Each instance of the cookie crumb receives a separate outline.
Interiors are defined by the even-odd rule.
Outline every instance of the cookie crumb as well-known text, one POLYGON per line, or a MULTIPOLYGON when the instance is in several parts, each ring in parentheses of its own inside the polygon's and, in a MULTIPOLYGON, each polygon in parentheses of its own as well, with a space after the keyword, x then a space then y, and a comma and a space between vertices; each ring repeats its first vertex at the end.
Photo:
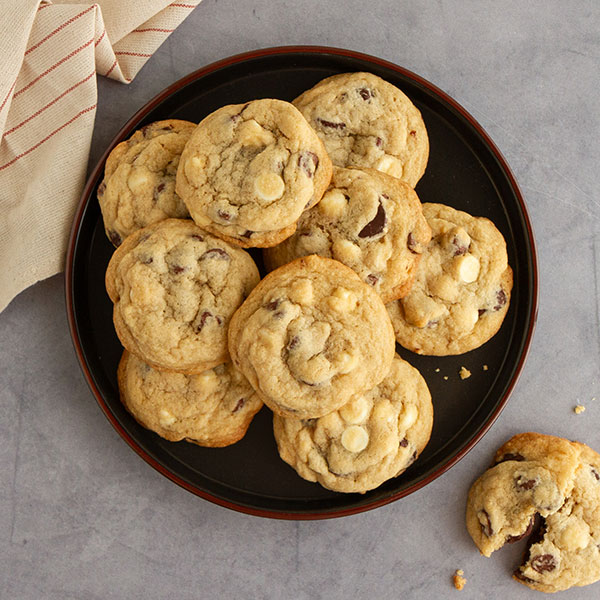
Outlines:
POLYGON ((585 406, 579 404, 575 406, 574 411, 576 414, 580 414, 584 412, 585 410, 585 406))
POLYGON ((463 380, 469 378, 471 375, 471 371, 466 368, 467 367, 461 366, 461 368, 459 372, 460 378, 463 380))
POLYGON ((440 368, 436 368, 435 371, 437 373, 441 372, 440 371, 440 368))
POLYGON ((455 589, 459 590, 459 591, 463 589, 466 583, 467 580, 464 576, 463 578, 464 572, 462 569, 457 569, 453 577, 453 582, 455 589))
POLYGON ((485 371, 487 371, 489 367, 488 366, 487 364, 484 364, 482 368, 485 371))
POLYGON ((591 400, 591 401, 595 401, 596 399, 596 397, 592 397, 591 400))
POLYGON ((444 380, 448 380, 448 376, 444 376, 443 378, 444 380))

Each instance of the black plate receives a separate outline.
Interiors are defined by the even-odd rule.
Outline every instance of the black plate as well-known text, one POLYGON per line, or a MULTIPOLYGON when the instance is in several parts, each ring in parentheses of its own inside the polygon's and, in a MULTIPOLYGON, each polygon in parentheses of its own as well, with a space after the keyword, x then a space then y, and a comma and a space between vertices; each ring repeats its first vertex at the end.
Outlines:
POLYGON ((523 199, 507 164, 484 131, 466 111, 439 89, 416 75, 383 60, 345 50, 314 47, 284 47, 256 51, 220 61, 198 71, 172 85, 145 106, 121 130, 90 177, 75 218, 70 240, 66 270, 67 311, 76 352, 96 400, 117 431, 149 464, 186 489, 219 504, 248 513, 281 518, 322 518, 350 514, 370 509, 407 495, 436 478, 465 455, 489 428, 505 404, 524 363, 533 332, 537 307, 537 268, 533 235, 523 199), (338 72, 370 71, 400 87, 421 110, 429 135, 431 148, 428 169, 416 189, 422 201, 438 202, 492 219, 507 240, 509 262, 514 270, 514 287, 510 309, 499 333, 483 347, 458 357, 421 357, 399 348, 399 353, 422 372, 431 390, 435 412, 433 435, 421 458, 402 475, 363 495, 334 493, 300 478, 292 469, 279 459, 272 433, 270 412, 264 407, 241 442, 224 449, 208 449, 184 442, 170 443, 139 426, 121 406, 115 376, 122 349, 112 326, 112 305, 104 290, 104 273, 113 250, 104 233, 96 196, 107 152, 142 125, 159 119, 176 118, 197 121, 222 105, 269 97, 291 100, 323 78, 338 72), (473 372, 469 379, 461 380, 457 373, 463 364, 473 372))

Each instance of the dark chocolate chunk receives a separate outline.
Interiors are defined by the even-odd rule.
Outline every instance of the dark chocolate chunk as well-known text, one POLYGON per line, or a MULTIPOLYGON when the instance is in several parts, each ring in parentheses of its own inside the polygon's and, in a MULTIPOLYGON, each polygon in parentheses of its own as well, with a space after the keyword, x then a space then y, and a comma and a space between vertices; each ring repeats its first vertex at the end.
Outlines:
POLYGON ((529 583, 535 583, 533 582, 535 581, 530 578, 525 576, 520 570, 521 569, 517 569, 513 574, 516 578, 524 582, 529 583))
POLYGON ((522 477, 520 477, 515 481, 515 485, 518 489, 523 490, 529 490, 536 486, 537 482, 533 479, 526 479, 522 477))
POLYGON ((271 311, 275 311, 278 307, 281 301, 280 299, 276 299, 272 301, 265 305, 265 309, 266 308, 271 311))
POLYGON ((203 253, 199 260, 211 258, 212 259, 231 260, 228 253, 222 249, 218 248, 213 248, 203 253))
POLYGON ((185 271, 185 267, 183 267, 179 265, 171 265, 169 268, 170 271, 175 274, 179 274, 185 271))
POLYGON ((420 254, 421 252, 419 245, 415 239, 411 231, 408 235, 407 242, 407 246, 410 252, 414 254, 420 254))
POLYGON ((305 152, 301 152, 298 158, 298 165, 306 174, 310 178, 312 178, 318 166, 319 162, 318 156, 312 152, 307 151, 305 152))
POLYGON ((206 323, 206 322, 210 317, 214 317, 210 311, 203 311, 200 317, 199 323, 196 329, 197 332, 200 333, 206 323))
POLYGON ((241 409, 244 404, 246 400, 245 398, 240 398, 236 404, 236 405, 233 410, 232 413, 234 413, 241 409))
POLYGON ((534 526, 534 517, 532 516, 528 525, 526 529, 522 534, 518 535, 511 536, 507 536, 506 543, 514 543, 518 541, 531 534, 534 526))
POLYGON ((374 286, 378 283, 379 279, 379 277, 373 274, 369 274, 366 278, 367 283, 368 283, 373 286, 374 286))
POLYGON ((544 554, 535 556, 531 560, 531 568, 540 573, 553 571, 557 566, 555 557, 551 554, 544 554))
POLYGON ((377 138, 375 143, 377 147, 381 148, 383 144, 383 142, 382 138, 378 137, 377 138))
POLYGON ((466 254, 468 250, 468 246, 461 243, 458 237, 454 237, 452 241, 452 243, 455 248, 454 252, 454 256, 458 256, 466 254))
POLYGON ((249 238, 253 235, 254 232, 250 230, 246 230, 242 235, 242 237, 249 238))
POLYGON ((358 234, 359 238, 373 237, 377 235, 383 231, 385 227, 387 220, 385 211, 380 200, 378 209, 376 214, 374 218, 368 223, 364 227, 358 234))
POLYGON ((507 297, 506 294, 503 289, 501 289, 497 292, 496 297, 496 301, 497 303, 494 307, 494 311, 498 311, 499 310, 505 305, 507 301, 507 297))
POLYGON ((406 437, 399 442, 399 446, 402 447, 407 447, 409 443, 406 437))
POLYGON ((373 94, 371 90, 367 88, 362 88, 358 90, 360 95, 362 99, 366 101, 373 97, 373 94))
POLYGON ((482 509, 479 514, 485 518, 485 522, 482 522, 481 516, 478 516, 482 532, 488 537, 490 537, 494 534, 489 514, 485 509, 482 509))
POLYGON ((478 317, 481 317, 486 311, 486 309, 478 309, 478 317))
POLYGON ((590 466, 592 475, 596 478, 596 480, 600 481, 600 473, 593 467, 591 467, 590 466))
POLYGON ((108 230, 108 236, 113 245, 117 247, 122 243, 122 239, 121 237, 116 231, 112 230, 108 230))

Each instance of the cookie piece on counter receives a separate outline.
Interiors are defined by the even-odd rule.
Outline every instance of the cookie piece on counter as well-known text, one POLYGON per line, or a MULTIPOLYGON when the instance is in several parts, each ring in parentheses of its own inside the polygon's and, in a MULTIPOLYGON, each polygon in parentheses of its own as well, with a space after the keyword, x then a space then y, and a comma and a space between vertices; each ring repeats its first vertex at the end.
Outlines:
POLYGON ((167 371, 157 371, 125 349, 118 368, 118 380, 121 400, 126 408, 139 423, 169 441, 186 440, 206 447, 221 447, 233 444, 243 438, 254 416, 262 408, 262 403, 244 376, 229 362, 198 374, 188 375, 167 371))
POLYGON ((465 212, 440 204, 424 203, 423 212, 432 231, 432 240, 422 254, 410 292, 403 298, 387 305, 394 327, 397 341, 404 347, 419 354, 440 356, 462 354, 482 345, 497 333, 508 310, 512 285, 512 270, 508 264, 506 245, 502 235, 491 221, 482 217, 474 217, 465 212))
POLYGON ((413 189, 402 181, 372 169, 348 169, 335 167, 331 186, 318 204, 301 216, 295 233, 276 247, 265 249, 263 253, 267 268, 272 269, 287 263, 298 257, 313 254, 335 259, 354 269, 364 282, 372 286, 386 304, 403 296, 409 291, 420 256, 431 239, 431 231, 423 215, 420 201, 413 189))
POLYGON ((321 81, 293 101, 323 141, 334 165, 342 167, 353 166, 373 168, 403 180, 413 188, 425 171, 429 154, 429 143, 426 128, 420 112, 403 92, 390 83, 371 73, 358 72, 335 75, 321 81))
POLYGON ((259 280, 258 270, 252 258, 243 250, 232 246, 200 229, 191 220, 169 219, 137 231, 130 235, 113 254, 106 273, 106 288, 114 304, 113 319, 117 334, 125 348, 155 368, 186 373, 198 373, 228 361, 227 342, 227 328, 232 314, 242 303, 259 280))
POLYGON ((279 415, 312 418, 322 416, 344 405, 355 395, 370 389, 379 383, 389 371, 395 352, 393 329, 381 298, 349 268, 335 260, 314 256, 300 258, 269 273, 257 286, 232 318, 229 330, 229 349, 233 362, 246 376, 266 405, 279 415))
POLYGON ((224 106, 203 119, 194 132, 182 155, 177 175, 176 191, 184 200, 192 218, 199 226, 230 242, 243 247, 266 247, 275 245, 293 233, 298 219, 304 210, 318 202, 331 180, 332 164, 321 141, 298 110, 290 103, 274 99, 261 99, 242 104, 224 106))
POLYGON ((106 161, 104 178, 98 188, 98 199, 103 217, 105 230, 108 237, 114 246, 119 246, 124 238, 138 229, 168 218, 185 218, 189 216, 184 203, 175 192, 175 178, 181 153, 196 125, 187 121, 171 119, 150 123, 134 133, 129 139, 118 144, 110 153, 106 161))
POLYGON ((295 469, 301 477, 310 481, 317 481, 326 488, 340 492, 365 492, 400 474, 417 459, 429 440, 433 422, 433 410, 430 393, 423 378, 417 370, 395 354, 391 368, 384 380, 369 391, 357 395, 341 408, 317 419, 301 419, 274 415, 274 432, 281 458, 295 469))
POLYGON ((466 522, 469 533, 482 554, 488 556, 506 543, 514 542, 529 536, 527 552, 522 565, 515 571, 514 578, 532 589, 547 592, 554 592, 589 584, 600 579, 600 455, 585 445, 557 437, 529 432, 514 436, 497 451, 494 466, 487 470, 471 487, 467 501, 466 522))

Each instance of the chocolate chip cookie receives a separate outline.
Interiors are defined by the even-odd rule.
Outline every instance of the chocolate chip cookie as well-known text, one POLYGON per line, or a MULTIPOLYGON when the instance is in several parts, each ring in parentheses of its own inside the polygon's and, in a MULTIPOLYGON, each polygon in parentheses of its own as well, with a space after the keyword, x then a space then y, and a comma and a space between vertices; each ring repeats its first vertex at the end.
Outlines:
POLYGON ((425 171, 429 154, 429 143, 426 128, 420 112, 406 95, 392 84, 370 73, 358 73, 338 74, 323 80, 293 101, 323 141, 334 165, 342 167, 353 166, 374 168, 401 179, 413 188, 425 171))
POLYGON ((230 242, 243 247, 266 247, 274 245, 292 234, 303 211, 318 202, 330 182, 332 166, 323 144, 298 110, 290 103, 273 99, 262 99, 238 105, 225 106, 207 116, 195 130, 182 155, 177 175, 176 191, 184 200, 194 221, 201 227, 230 242))
POLYGON ((374 387, 385 377, 391 365, 395 348, 392 326, 380 297, 349 268, 335 260, 313 256, 298 259, 268 274, 253 291, 233 317, 229 329, 229 349, 233 362, 246 376, 265 404, 278 414, 307 419, 322 416, 346 404, 351 397, 374 387))
POLYGON ((358 394, 338 410, 316 419, 274 416, 274 432, 281 458, 295 469, 301 477, 310 481, 317 481, 323 486, 334 491, 363 493, 398 475, 414 462, 429 441, 433 420, 433 411, 430 393, 424 380, 418 371, 396 354, 391 368, 384 380, 369 391, 358 394))
POLYGON ((267 267, 273 269, 301 256, 314 254, 338 260, 351 268, 380 294, 384 302, 390 302, 403 296, 409 291, 420 256, 431 239, 431 231, 423 215, 420 201, 413 189, 402 181, 372 169, 347 169, 335 167, 331 185, 319 203, 301 216, 295 233, 276 247, 265 249, 263 253, 267 267))
POLYGON ((111 152, 106 161, 104 178, 98 189, 98 199, 103 217, 106 234, 114 246, 119 246, 124 238, 136 230, 170 217, 184 218, 189 216, 183 201, 175 192, 175 177, 181 153, 196 125, 187 121, 171 119, 152 123, 135 132, 129 139, 118 144, 111 152))
POLYGON ((155 368, 187 373, 197 373, 228 361, 227 342, 227 329, 231 316, 259 281, 258 269, 250 256, 242 249, 236 248, 198 228, 191 220, 168 219, 132 233, 113 254, 106 273, 106 288, 114 304, 113 319, 117 334, 125 348, 155 368))
POLYGON ((170 441, 185 440, 209 447, 220 447, 230 445, 240 440, 245 434, 254 416, 262 408, 262 403, 244 376, 229 362, 198 374, 188 375, 167 371, 158 371, 125 350, 118 367, 118 380, 121 399, 127 409, 141 425, 170 441))
POLYGON ((508 264, 505 240, 491 221, 485 218, 473 216, 445 205, 426 203, 423 207, 423 212, 432 231, 432 240, 422 254, 411 290, 405 297, 387 305, 394 327, 397 341, 404 347, 416 353, 441 356, 461 354, 480 346, 491 338, 499 329, 508 310, 512 285, 512 271, 508 264))
POLYGON ((515 542, 531 534, 523 563, 514 573, 515 579, 533 589, 546 592, 554 592, 591 583, 600 579, 600 455, 583 444, 536 433, 524 433, 514 437, 498 450, 495 465, 483 474, 473 485, 469 493, 466 518, 468 531, 481 552, 487 556, 508 542, 515 542))

